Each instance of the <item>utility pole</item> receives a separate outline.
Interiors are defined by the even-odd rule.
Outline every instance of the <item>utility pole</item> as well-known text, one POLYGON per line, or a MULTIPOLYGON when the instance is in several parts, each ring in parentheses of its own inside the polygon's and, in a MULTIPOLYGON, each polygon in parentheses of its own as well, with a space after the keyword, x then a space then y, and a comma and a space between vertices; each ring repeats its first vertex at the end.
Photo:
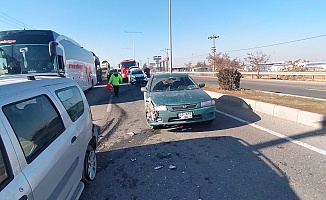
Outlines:
POLYGON ((212 47, 211 47, 214 58, 213 56, 213 69, 214 73, 216 69, 215 58, 216 54, 215 39, 219 38, 219 36, 211 35, 213 36, 209 36, 208 39, 212 39, 212 47))
POLYGON ((134 34, 138 34, 137 33, 139 34, 143 32, 128 31, 125 31, 125 33, 128 33, 133 35, 133 58, 135 61, 135 39, 134 34))
POLYGON ((171 3, 172 5, 171 1, 173 0, 169 0, 168 11, 169 9, 169 50, 170 54, 169 52, 170 57, 169 58, 170 72, 172 72, 173 65, 172 58, 173 60, 172 55, 172 24, 171 26, 172 22, 171 24, 172 18, 172 16, 171 5, 172 7, 171 3))

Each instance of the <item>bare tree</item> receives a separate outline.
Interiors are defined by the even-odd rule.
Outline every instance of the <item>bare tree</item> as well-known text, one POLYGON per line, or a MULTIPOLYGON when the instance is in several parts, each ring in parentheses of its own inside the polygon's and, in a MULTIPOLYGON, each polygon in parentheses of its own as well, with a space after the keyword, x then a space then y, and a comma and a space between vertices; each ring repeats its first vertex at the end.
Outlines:
MULTIPOLYGON (((308 71, 308 69, 306 65, 305 66, 302 70, 304 71, 308 71)), ((304 58, 303 63, 307 63, 306 64, 310 62, 309 60, 305 60, 304 58)))
POLYGON ((208 66, 204 63, 206 62, 202 62, 198 61, 196 65, 194 66, 198 68, 202 67, 206 67, 208 66))
POLYGON ((262 53, 264 52, 258 51, 255 53, 249 53, 247 54, 247 58, 245 58, 245 61, 249 62, 252 66, 253 64, 253 69, 257 71, 258 72, 257 76, 259 79, 259 75, 260 71, 262 71, 264 66, 268 61, 270 57, 269 55, 262 53))
POLYGON ((287 71, 302 71, 299 66, 300 62, 301 59, 299 59, 292 61, 293 60, 288 61, 289 65, 287 68, 287 71))
POLYGON ((241 73, 237 70, 239 69, 243 66, 243 62, 236 58, 235 59, 231 59, 229 55, 227 54, 218 53, 218 54, 208 56, 208 60, 211 66, 213 65, 218 72, 217 76, 218 80, 217 81, 221 89, 230 90, 235 90, 239 89, 240 85, 241 73))
POLYGON ((239 59, 235 58, 236 59, 231 59, 229 55, 227 54, 218 53, 218 54, 214 55, 216 56, 210 54, 208 57, 208 59, 210 66, 214 66, 215 64, 215 70, 219 71, 227 68, 238 69, 243 65, 241 61, 239 59))
POLYGON ((192 62, 190 60, 189 62, 184 64, 186 67, 186 69, 187 71, 191 71, 192 66, 192 62))

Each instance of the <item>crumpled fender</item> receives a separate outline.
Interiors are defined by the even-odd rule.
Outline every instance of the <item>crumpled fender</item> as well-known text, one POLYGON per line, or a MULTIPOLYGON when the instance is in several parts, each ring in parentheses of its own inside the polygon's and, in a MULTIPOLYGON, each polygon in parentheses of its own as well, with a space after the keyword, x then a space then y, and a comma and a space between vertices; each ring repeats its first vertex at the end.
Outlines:
POLYGON ((159 112, 154 109, 154 104, 152 100, 150 99, 152 98, 147 98, 145 104, 145 109, 147 114, 146 116, 148 120, 157 120, 157 119, 159 116, 159 112))

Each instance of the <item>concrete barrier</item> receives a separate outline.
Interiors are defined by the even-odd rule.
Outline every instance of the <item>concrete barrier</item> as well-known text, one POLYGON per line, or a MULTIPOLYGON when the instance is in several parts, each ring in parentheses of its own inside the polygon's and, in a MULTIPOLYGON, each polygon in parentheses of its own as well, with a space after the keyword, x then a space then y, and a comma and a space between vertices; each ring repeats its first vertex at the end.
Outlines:
POLYGON ((302 124, 318 128, 322 128, 326 126, 326 115, 315 113, 305 111, 278 105, 268 103, 252 100, 239 97, 235 97, 219 93, 208 91, 204 91, 213 98, 218 99, 223 97, 223 103, 233 105, 237 105, 243 107, 241 102, 245 102, 253 111, 261 112, 284 119, 296 122, 302 124))

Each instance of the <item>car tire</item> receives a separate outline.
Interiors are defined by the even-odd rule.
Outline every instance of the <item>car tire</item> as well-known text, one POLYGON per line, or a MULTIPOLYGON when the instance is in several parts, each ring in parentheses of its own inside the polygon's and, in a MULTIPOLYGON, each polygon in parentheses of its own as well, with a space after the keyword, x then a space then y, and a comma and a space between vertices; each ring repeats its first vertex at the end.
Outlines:
POLYGON ((88 145, 85 156, 84 160, 84 164, 82 180, 85 184, 87 184, 91 182, 95 179, 96 173, 97 164, 96 155, 95 151, 91 145, 88 145))

